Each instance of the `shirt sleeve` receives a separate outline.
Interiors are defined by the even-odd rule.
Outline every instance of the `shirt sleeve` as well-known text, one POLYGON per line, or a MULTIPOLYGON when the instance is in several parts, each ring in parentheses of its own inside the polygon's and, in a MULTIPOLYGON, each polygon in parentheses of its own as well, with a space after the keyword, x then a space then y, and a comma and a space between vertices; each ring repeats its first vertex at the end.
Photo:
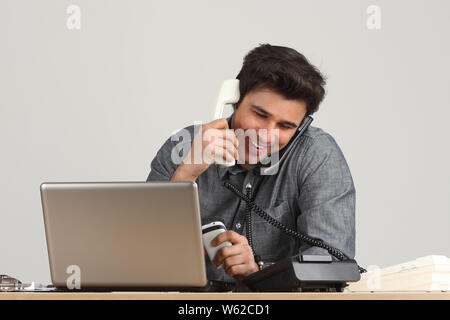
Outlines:
POLYGON ((194 126, 189 126, 179 131, 166 140, 155 156, 151 163, 150 172, 146 181, 146 182, 155 181, 169 181, 178 167, 178 166, 189 151, 193 137, 194 126))
POLYGON ((176 165, 170 161, 170 140, 169 138, 159 150, 154 158, 151 163, 151 167, 150 172, 147 179, 147 182, 152 181, 169 181, 173 175, 176 169, 176 165))
MULTIPOLYGON (((355 188, 349 168, 342 152, 332 136, 328 134, 323 134, 310 139, 309 147, 297 169, 299 190, 298 204, 300 209, 300 214, 297 220, 297 227, 299 232, 324 241, 328 244, 338 249, 351 258, 355 256, 355 188)), ((329 254, 325 249, 311 246, 305 243, 300 243, 300 254, 329 254)))

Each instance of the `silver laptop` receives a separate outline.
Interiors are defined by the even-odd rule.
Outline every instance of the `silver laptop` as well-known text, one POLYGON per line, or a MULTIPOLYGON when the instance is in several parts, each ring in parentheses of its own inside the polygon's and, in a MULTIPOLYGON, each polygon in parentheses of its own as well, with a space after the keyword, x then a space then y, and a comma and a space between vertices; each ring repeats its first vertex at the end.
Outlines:
POLYGON ((189 182, 93 182, 89 183, 44 183, 40 186, 52 283, 57 288, 74 288, 77 280, 81 288, 158 288, 203 287, 207 285, 201 229, 197 184, 189 182))

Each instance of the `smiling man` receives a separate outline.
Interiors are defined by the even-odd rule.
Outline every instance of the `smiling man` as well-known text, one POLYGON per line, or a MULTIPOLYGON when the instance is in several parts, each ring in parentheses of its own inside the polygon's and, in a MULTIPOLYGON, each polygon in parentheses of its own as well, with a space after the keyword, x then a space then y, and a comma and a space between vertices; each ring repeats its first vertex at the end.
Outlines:
POLYGON ((240 104, 239 108, 235 107, 235 111, 231 121, 231 125, 233 129, 240 129, 244 132, 253 131, 254 135, 249 134, 245 136, 245 148, 240 149, 243 154, 237 159, 245 159, 241 166, 249 171, 252 164, 259 162, 267 155, 269 155, 278 150, 282 150, 288 143, 293 136, 307 112, 306 102, 302 101, 287 99, 281 94, 269 87, 263 87, 254 89, 246 95, 240 104), (275 144, 272 139, 277 139, 275 144), (276 133, 271 134, 272 130, 276 133), (274 145, 277 147, 273 150, 274 145))
POLYGON ((243 66, 237 77, 239 81, 240 99, 234 106, 234 113, 227 119, 219 119, 203 125, 199 134, 193 126, 185 127, 193 139, 182 142, 169 138, 160 149, 151 164, 151 171, 146 181, 195 181, 198 185, 202 225, 215 221, 222 221, 227 227, 228 231, 219 235, 214 241, 213 246, 229 240, 232 244, 219 250, 213 262, 206 257, 207 277, 211 280, 236 281, 239 286, 239 280, 263 267, 265 263, 271 263, 296 254, 329 254, 324 249, 312 247, 293 238, 256 215, 250 215, 245 202, 223 186, 222 180, 226 180, 238 187, 251 198, 272 217, 289 228, 322 240, 353 258, 355 253, 355 190, 351 174, 343 154, 332 136, 319 128, 310 126, 289 148, 275 174, 262 175, 258 162, 267 155, 283 151, 293 138, 304 118, 316 112, 325 94, 323 76, 303 55, 291 48, 264 44, 252 50, 245 56, 243 66), (184 160, 193 158, 193 151, 196 141, 200 143, 203 149, 214 144, 215 155, 227 159, 234 158, 239 160, 231 167, 219 167, 212 160, 188 161, 177 164, 171 159, 172 151, 186 143, 190 148, 184 160), (245 143, 239 141, 231 129, 256 132, 256 137, 251 135, 245 136, 245 143), (204 139, 209 128, 219 133, 215 139, 204 139), (215 268, 223 263, 225 268, 215 268))

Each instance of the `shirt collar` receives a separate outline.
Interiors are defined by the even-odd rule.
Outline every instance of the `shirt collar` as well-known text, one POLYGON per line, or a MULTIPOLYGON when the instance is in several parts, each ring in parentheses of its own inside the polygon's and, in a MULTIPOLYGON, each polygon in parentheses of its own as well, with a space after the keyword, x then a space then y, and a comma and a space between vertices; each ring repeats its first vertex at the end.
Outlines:
POLYGON ((248 171, 237 164, 234 165, 229 167, 221 167, 216 165, 220 179, 222 179, 229 174, 236 175, 243 172, 248 171))

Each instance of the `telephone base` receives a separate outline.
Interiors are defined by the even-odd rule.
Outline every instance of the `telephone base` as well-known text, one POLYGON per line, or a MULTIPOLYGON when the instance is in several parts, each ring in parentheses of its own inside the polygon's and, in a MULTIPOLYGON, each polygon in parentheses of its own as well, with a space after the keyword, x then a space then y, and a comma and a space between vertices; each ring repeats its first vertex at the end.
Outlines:
POLYGON ((255 291, 288 292, 342 292, 349 282, 355 282, 360 280, 360 275, 357 264, 355 260, 333 261, 331 256, 298 255, 280 261, 260 271, 253 273, 242 280, 245 285, 251 290, 255 291))

